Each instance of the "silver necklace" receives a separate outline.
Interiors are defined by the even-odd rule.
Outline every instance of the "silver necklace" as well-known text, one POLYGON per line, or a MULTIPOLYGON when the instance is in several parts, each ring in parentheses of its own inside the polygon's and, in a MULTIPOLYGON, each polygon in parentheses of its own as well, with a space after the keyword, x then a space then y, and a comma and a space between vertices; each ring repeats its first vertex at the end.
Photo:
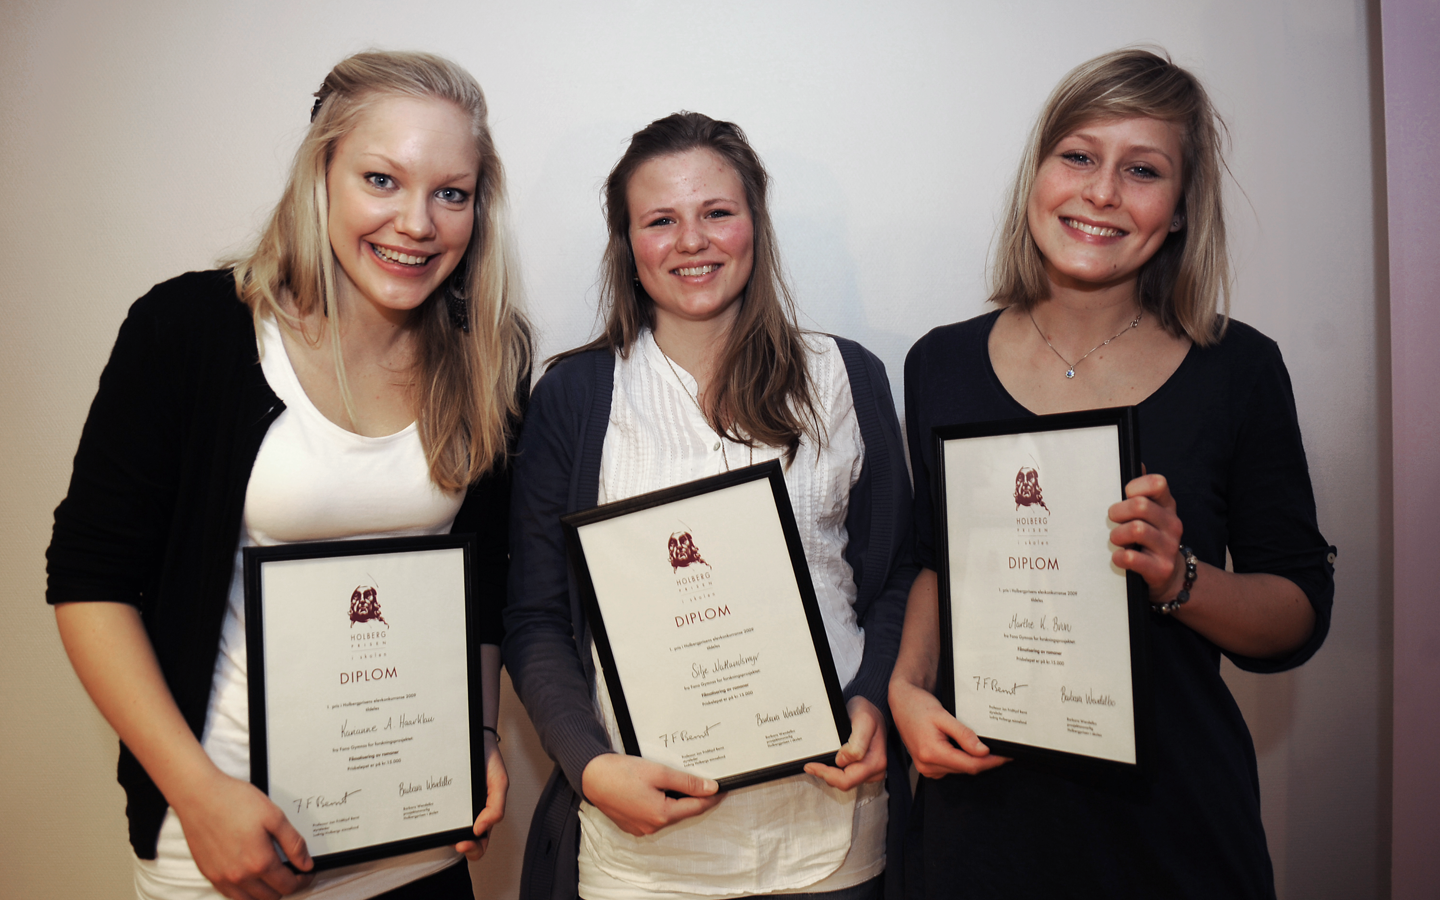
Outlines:
MULTIPOLYGON (((722 452, 722 460, 726 472, 731 471, 725 446, 725 439, 724 435, 715 430, 698 401, 698 397, 692 393, 663 349, 659 347, 658 342, 652 332, 652 339, 665 360, 672 373, 686 395, 692 402, 700 413, 702 417, 715 433, 718 440, 715 446, 722 452)), ((753 445, 750 449, 750 463, 753 464, 753 445)))
POLYGON ((1076 366, 1095 351, 1108 344, 1130 330, 1136 328, 1140 325, 1143 314, 1143 308, 1127 325, 1114 335, 1093 347, 1073 363, 1067 361, 1046 337, 1033 316, 1033 310, 1027 312, 1037 332, 1056 356, 1062 360, 1067 366, 1065 377, 1072 380, 1075 376, 1075 370, 1076 366))

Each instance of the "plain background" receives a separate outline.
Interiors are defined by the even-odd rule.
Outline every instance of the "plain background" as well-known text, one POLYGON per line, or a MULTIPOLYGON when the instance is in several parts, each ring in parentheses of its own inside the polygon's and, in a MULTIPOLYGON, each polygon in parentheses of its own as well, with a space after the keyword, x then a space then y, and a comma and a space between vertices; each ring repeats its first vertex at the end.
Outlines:
MULTIPOLYGON (((1227 199, 1236 279, 1233 313, 1278 341, 1291 372, 1324 534, 1340 548, 1334 623, 1326 647, 1302 670, 1263 678, 1225 670, 1256 739, 1268 836, 1281 898, 1364 898, 1389 894, 1391 706, 1390 407, 1379 7, 1359 0, 1212 0, 1208 2, 984 3, 692 2, 290 2, 114 4, 85 0, 7 0, 0 42, 0 156, 6 177, 1 221, 0 454, 0 565, 8 595, 1 634, 0 895, 31 898, 125 897, 130 888, 123 794, 114 781, 115 739, 71 674, 44 601, 44 548, 95 382, 128 305, 152 284, 246 248, 278 196, 320 79, 339 57, 367 47, 434 50, 467 66, 486 89, 507 179, 529 301, 546 355, 590 336, 603 231, 597 190, 634 129, 681 108, 741 123, 774 176, 773 216, 806 325, 861 340, 887 363, 897 392, 905 350, 931 327, 983 313, 985 259, 1004 195, 1031 121, 1052 85, 1076 63, 1124 44, 1156 42, 1205 81, 1233 136, 1227 199)), ((481 897, 514 897, 530 806, 550 767, 509 688, 500 723, 513 782, 510 813, 477 870, 481 897)))

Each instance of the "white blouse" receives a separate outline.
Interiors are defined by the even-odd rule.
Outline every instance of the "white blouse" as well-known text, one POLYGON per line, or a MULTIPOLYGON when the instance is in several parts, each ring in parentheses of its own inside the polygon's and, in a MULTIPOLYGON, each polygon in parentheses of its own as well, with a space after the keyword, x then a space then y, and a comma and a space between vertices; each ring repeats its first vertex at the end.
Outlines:
MULTIPOLYGON (((247 487, 241 534, 213 679, 202 746, 221 771, 244 782, 250 779, 247 659, 242 548, 309 541, 448 533, 463 501, 463 493, 447 494, 434 487, 415 423, 390 436, 368 437, 352 433, 331 422, 313 405, 296 376, 273 317, 265 319, 258 337, 265 380, 286 406, 269 428, 256 458, 247 487)), ((324 872, 308 888, 289 896, 297 899, 358 900, 371 897, 456 864, 458 854, 449 846, 324 872)), ((222 900, 211 884, 198 870, 174 811, 168 810, 162 824, 155 861, 135 859, 135 888, 140 900, 222 900)))
MULTIPOLYGON (((581 804, 580 895, 588 900, 719 900, 751 894, 840 890, 881 874, 885 863, 886 792, 881 782, 842 792, 804 774, 729 792, 717 807, 642 838, 627 834, 588 801, 581 804)), ((847 684, 859 669, 865 639, 853 609, 856 593, 852 570, 844 558, 849 493, 861 473, 864 449, 844 361, 832 338, 807 336, 808 360, 824 441, 819 445, 804 439, 784 475, 841 685, 847 684)), ((611 414, 602 452, 599 502, 605 503, 784 456, 782 448, 748 447, 717 436, 698 408, 695 379, 667 359, 647 330, 627 359, 616 357, 611 414)), ((617 753, 624 749, 597 659, 595 704, 617 753)))

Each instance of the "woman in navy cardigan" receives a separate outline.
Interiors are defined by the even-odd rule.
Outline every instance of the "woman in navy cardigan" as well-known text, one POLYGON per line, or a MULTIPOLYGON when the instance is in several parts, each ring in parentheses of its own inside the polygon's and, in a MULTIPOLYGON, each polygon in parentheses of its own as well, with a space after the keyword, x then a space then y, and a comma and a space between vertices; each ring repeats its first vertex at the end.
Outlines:
POLYGON ((512 574, 505 649, 506 665, 547 751, 558 764, 532 820, 521 894, 525 897, 737 897, 779 890, 843 898, 880 896, 887 864, 898 874, 898 827, 903 824, 909 791, 886 715, 886 690, 913 570, 908 559, 910 493, 900 434, 883 367, 853 342, 799 332, 782 280, 766 204, 766 174, 738 128, 694 112, 660 119, 638 133, 607 181, 605 196, 610 239, 604 266, 605 332, 593 343, 564 355, 537 384, 517 458, 512 528, 512 574), (852 723, 852 736, 831 767, 810 763, 805 774, 716 796, 715 782, 621 753, 575 585, 567 578, 561 514, 775 457, 781 459, 825 616, 852 723))

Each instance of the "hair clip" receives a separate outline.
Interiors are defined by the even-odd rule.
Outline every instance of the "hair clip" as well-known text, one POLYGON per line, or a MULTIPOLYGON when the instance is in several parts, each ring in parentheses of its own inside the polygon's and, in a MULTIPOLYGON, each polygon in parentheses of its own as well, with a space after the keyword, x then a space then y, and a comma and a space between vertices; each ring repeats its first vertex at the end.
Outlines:
POLYGON ((326 84, 322 82, 321 88, 313 94, 315 100, 310 113, 310 122, 313 124, 322 106, 325 99, 333 92, 328 90, 326 84))

